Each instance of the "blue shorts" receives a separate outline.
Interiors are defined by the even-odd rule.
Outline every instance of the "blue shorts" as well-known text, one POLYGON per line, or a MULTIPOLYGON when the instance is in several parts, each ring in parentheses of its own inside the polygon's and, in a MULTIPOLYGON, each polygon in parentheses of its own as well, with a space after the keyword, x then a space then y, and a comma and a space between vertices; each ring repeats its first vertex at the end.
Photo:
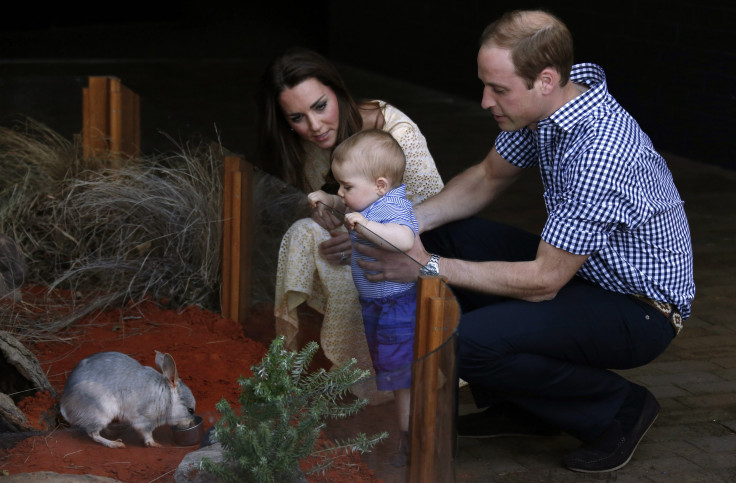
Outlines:
POLYGON ((412 288, 391 297, 371 299, 360 298, 367 342, 375 371, 378 390, 393 390, 409 388, 411 383, 411 365, 413 361, 413 352, 417 296, 416 285, 412 288))

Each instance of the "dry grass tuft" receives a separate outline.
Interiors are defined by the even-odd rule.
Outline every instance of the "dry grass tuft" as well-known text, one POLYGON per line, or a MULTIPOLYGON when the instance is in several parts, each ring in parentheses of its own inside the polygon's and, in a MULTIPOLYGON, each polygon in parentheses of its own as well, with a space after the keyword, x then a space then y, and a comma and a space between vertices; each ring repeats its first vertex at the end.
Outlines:
MULTIPOLYGON (((0 306, 0 329, 8 330, 20 339, 45 340, 57 338, 59 332, 84 316, 100 310, 152 300, 174 307, 197 305, 219 312, 220 272, 222 232, 222 160, 225 153, 201 141, 194 146, 175 144, 177 153, 124 161, 115 169, 106 168, 104 159, 82 160, 79 146, 65 140, 42 124, 28 120, 11 128, 0 128, 0 230, 18 243, 25 255, 28 271, 26 286, 42 287, 44 291, 14 304, 4 300, 0 306)), ((297 218, 306 214, 306 195, 257 170, 253 192, 255 208, 253 298, 254 303, 272 300, 279 244, 284 233, 297 218)))
POLYGON ((52 185, 70 177, 75 177, 82 171, 99 169, 104 161, 98 159, 84 160, 78 155, 79 147, 73 142, 68 141, 44 125, 28 118, 21 118, 9 127, 0 126, 0 200, 3 205, 25 194, 46 190, 52 185))

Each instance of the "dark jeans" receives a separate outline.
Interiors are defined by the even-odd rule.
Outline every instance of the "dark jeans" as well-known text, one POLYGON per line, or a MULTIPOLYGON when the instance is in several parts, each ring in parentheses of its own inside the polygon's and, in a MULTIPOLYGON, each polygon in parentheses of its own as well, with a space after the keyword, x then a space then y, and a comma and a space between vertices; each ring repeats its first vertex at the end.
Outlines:
MULTIPOLYGON (((664 351, 674 336, 674 331, 666 317, 652 307, 629 296, 612 292, 575 276, 551 301, 533 302, 495 297, 454 289, 463 311, 458 330, 458 375, 470 384, 477 406, 484 407, 503 401, 512 402, 584 441, 592 441, 605 430, 621 407, 632 384, 614 371, 638 367, 651 361, 664 351)), ((480 219, 469 219, 452 223, 422 235, 422 240, 428 251, 449 257, 470 260, 532 260, 536 255, 539 237, 511 227, 480 219)))

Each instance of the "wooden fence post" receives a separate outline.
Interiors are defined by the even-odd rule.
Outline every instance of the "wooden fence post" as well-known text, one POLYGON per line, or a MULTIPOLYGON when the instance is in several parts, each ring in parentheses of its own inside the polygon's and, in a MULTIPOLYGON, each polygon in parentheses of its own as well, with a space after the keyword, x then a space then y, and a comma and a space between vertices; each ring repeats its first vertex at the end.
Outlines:
POLYGON ((221 306, 221 314, 225 317, 243 324, 251 307, 252 263, 252 230, 253 224, 252 203, 253 167, 240 156, 226 156, 224 160, 223 191, 223 226, 221 306))
MULTIPOLYGON (((408 481, 415 483, 442 482, 454 481, 453 462, 455 441, 454 418, 437 418, 440 364, 441 351, 434 351, 453 334, 459 320, 459 305, 442 277, 432 276, 420 276, 418 282, 415 340, 414 345, 415 362, 412 367, 410 431, 410 463, 408 481)), ((452 373, 444 375, 446 384, 455 384, 453 364, 452 373)))
POLYGON ((140 100, 138 95, 123 85, 118 77, 92 76, 88 78, 88 87, 82 89, 82 153, 84 158, 99 157, 105 157, 112 160, 124 157, 136 157, 140 155, 140 142, 141 138, 140 121, 140 100))

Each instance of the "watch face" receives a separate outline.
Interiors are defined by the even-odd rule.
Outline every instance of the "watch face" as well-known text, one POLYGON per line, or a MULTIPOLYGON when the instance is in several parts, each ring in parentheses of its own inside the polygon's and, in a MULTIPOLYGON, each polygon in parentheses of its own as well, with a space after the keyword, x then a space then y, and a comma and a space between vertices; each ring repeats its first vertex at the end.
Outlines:
POLYGON ((439 275, 439 271, 438 260, 440 258, 436 255, 432 255, 430 259, 426 265, 420 270, 423 275, 439 275))

